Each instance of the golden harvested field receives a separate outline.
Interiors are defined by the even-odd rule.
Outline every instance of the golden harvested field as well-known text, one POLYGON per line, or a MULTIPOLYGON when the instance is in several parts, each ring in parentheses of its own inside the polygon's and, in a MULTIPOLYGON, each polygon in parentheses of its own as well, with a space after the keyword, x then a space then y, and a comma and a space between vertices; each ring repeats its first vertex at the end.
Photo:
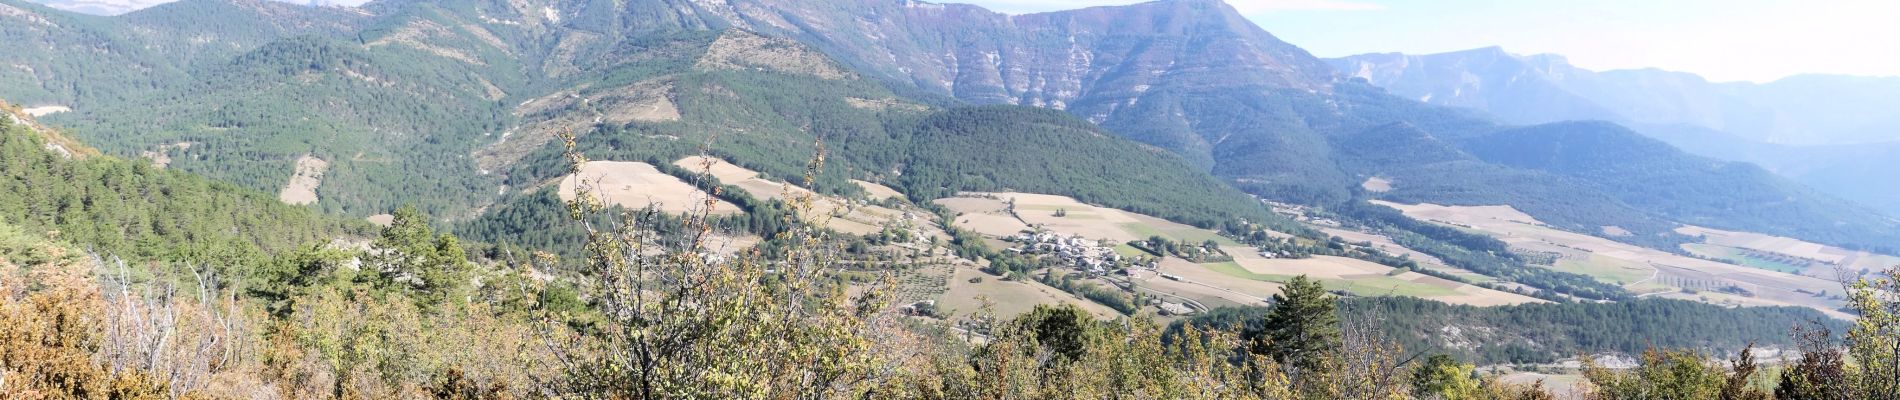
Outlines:
MULTIPOLYGON (((1140 279, 1169 289, 1171 293, 1208 303, 1253 304, 1278 292, 1279 283, 1302 274, 1321 280, 1331 288, 1367 295, 1407 295, 1461 304, 1484 305, 1513 304, 1542 301, 1533 298, 1413 273, 1388 276, 1392 268, 1366 261, 1340 257, 1316 257, 1305 259, 1270 259, 1260 256, 1256 249, 1233 241, 1212 231, 1136 213, 1085 204, 1064 196, 1017 193, 966 193, 934 202, 961 213, 955 224, 991 237, 1007 236, 1038 226, 1055 233, 1107 240, 1119 243, 1159 236, 1186 243, 1213 241, 1235 260, 1228 263, 1196 264, 1172 257, 1163 260, 1160 272, 1181 277, 1189 281, 1170 283, 1156 276, 1140 279), (1055 217, 1056 210, 1062 210, 1066 216, 1055 217), (1009 203, 1014 201, 1014 213, 1009 213, 1009 203)), ((1381 237, 1359 234, 1360 239, 1379 239, 1396 251, 1408 251, 1381 237)), ((1420 253, 1416 257, 1430 258, 1420 253)))
POLYGON ((873 200, 882 200, 890 198, 903 198, 904 196, 896 190, 886 186, 866 181, 853 179, 851 182, 856 185, 865 190, 869 198, 873 200))
POLYGON ((1154 274, 1148 274, 1136 280, 1138 286, 1151 294, 1157 294, 1165 300, 1179 302, 1180 298, 1191 299, 1207 307, 1214 308, 1225 306, 1262 306, 1267 304, 1264 300, 1256 295, 1234 291, 1192 281, 1179 281, 1160 277, 1154 274))
POLYGON ((1224 246, 1223 250, 1235 258, 1234 263, 1248 273, 1268 279, 1305 275, 1322 281, 1328 288, 1342 290, 1364 296, 1398 295, 1425 298, 1453 304, 1465 304, 1482 306, 1544 302, 1527 296, 1475 286, 1412 272, 1405 272, 1390 276, 1394 269, 1377 263, 1344 257, 1318 256, 1302 259, 1268 259, 1260 256, 1249 248, 1224 246))
POLYGON ((1409 205, 1375 200, 1374 203, 1398 209, 1413 218, 1450 225, 1488 234, 1521 249, 1561 253, 1573 262, 1559 262, 1560 268, 1591 275, 1605 282, 1621 284, 1633 292, 1666 292, 1678 289, 1672 280, 1691 283, 1730 285, 1754 292, 1756 296, 1748 299, 1708 297, 1712 303, 1734 305, 1788 305, 1810 307, 1835 316, 1841 315, 1836 309, 1842 305, 1839 301, 1814 296, 1808 293, 1839 292, 1840 284, 1827 280, 1693 258, 1613 241, 1599 237, 1554 229, 1506 206, 1445 206, 1430 204, 1409 205), (1652 269, 1655 279, 1638 278, 1645 267, 1652 269))
POLYGON ((1051 231, 1074 234, 1093 239, 1107 239, 1118 243, 1147 238, 1149 235, 1124 225, 1142 223, 1130 213, 1108 208, 1101 208, 1085 204, 1064 196, 1016 193, 988 193, 999 198, 1014 199, 1017 217, 1032 226, 1040 225, 1051 231), (1054 216, 1059 210, 1067 214, 1062 217, 1054 216))
POLYGON ((737 186, 755 198, 784 200, 811 195, 814 219, 820 219, 826 227, 839 232, 861 235, 879 232, 883 226, 903 218, 905 213, 901 211, 874 205, 864 204, 815 193, 803 187, 765 179, 757 172, 714 157, 691 156, 675 161, 674 165, 692 171, 705 171, 723 184, 737 186))
MULTIPOLYGON (((1727 231, 1696 226, 1682 226, 1675 231, 1685 235, 1702 237, 1707 244, 1746 249, 1821 261, 1850 270, 1877 270, 1895 265, 1900 265, 1900 257, 1896 257, 1846 249, 1784 237, 1748 232, 1727 231)), ((1830 266, 1821 270, 1804 271, 1804 275, 1819 277, 1826 279, 1834 276, 1834 269, 1830 266)))
POLYGON ((1567 256, 1558 260, 1552 268, 1562 271, 1582 274, 1590 276, 1600 281, 1623 285, 1628 285, 1650 279, 1657 273, 1656 268, 1624 258, 1615 257, 1603 254, 1584 252, 1578 252, 1577 256, 1567 256))
POLYGON ((1202 265, 1169 256, 1160 263, 1159 272, 1180 277, 1187 283, 1203 285, 1225 293, 1221 293, 1217 296, 1236 303, 1245 302, 1251 305, 1259 305, 1263 304, 1259 299, 1266 299, 1280 292, 1282 285, 1276 282, 1264 280, 1239 278, 1202 265))
POLYGON ((935 200, 934 202, 962 214, 956 217, 955 225, 991 237, 1001 237, 1010 236, 1026 230, 1031 230, 1029 226, 1007 212, 1002 201, 993 199, 966 197, 956 197, 935 200))
POLYGON ((676 161, 674 165, 693 172, 706 172, 723 183, 736 185, 740 182, 756 178, 760 175, 755 171, 730 163, 718 158, 702 156, 689 156, 676 161))
POLYGON ((1052 232, 1077 235, 1093 239, 1104 239, 1119 243, 1162 236, 1178 241, 1197 243, 1209 239, 1229 245, 1233 242, 1210 231, 1153 217, 1115 209, 1086 204, 1065 196, 1006 192, 994 193, 971 192, 933 201, 966 215, 958 219, 960 224, 967 216, 973 224, 966 227, 988 235, 1010 234, 1038 225, 1052 232), (1006 205, 1009 200, 1015 202, 1015 218, 1001 219, 976 216, 978 214, 1009 216, 1006 205), (1054 216, 1059 209, 1066 215, 1060 217, 1054 216))
MULTIPOLYGON (((652 205, 660 210, 671 213, 681 213, 699 209, 709 195, 684 181, 660 171, 651 165, 642 162, 590 161, 583 165, 579 173, 563 178, 560 183, 558 193, 563 200, 573 200, 579 186, 584 181, 592 186, 594 194, 608 204, 636 208, 652 205)), ((730 215, 743 213, 735 204, 715 199, 713 213, 717 215, 730 215)))
POLYGON ((961 265, 954 268, 948 281, 949 289, 939 298, 938 309, 957 317, 967 317, 977 312, 981 307, 985 298, 992 302, 996 315, 1001 318, 1009 318, 1029 311, 1039 304, 1053 305, 1066 303, 1075 305, 1100 318, 1115 318, 1122 314, 1110 308, 1034 281, 1004 281, 995 276, 984 273, 969 265, 961 265), (969 282, 973 278, 980 278, 979 282, 969 282))

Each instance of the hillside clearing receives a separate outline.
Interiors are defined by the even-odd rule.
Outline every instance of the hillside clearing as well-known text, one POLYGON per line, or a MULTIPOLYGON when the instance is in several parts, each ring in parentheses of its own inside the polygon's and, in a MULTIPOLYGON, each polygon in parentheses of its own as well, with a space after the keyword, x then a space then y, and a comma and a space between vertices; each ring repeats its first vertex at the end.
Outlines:
POLYGON ((21 111, 33 117, 40 117, 53 114, 73 111, 72 109, 66 106, 58 105, 46 105, 44 106, 40 106, 23 108, 21 111))
POLYGON ((1379 193, 1392 191, 1393 187, 1392 182, 1386 178, 1374 176, 1369 178, 1361 183, 1360 187, 1370 192, 1379 193))
POLYGON ((278 198, 285 203, 299 205, 315 204, 318 200, 316 189, 320 186, 322 177, 329 165, 327 161, 306 154, 298 158, 295 162, 291 176, 285 186, 281 189, 278 198))

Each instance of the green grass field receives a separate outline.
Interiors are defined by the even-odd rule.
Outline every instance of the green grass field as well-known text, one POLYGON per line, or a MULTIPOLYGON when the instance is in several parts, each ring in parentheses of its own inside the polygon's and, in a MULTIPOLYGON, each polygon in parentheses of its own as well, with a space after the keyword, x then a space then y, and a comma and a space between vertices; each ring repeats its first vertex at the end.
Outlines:
MULTIPOLYGON (((1339 290, 1363 296, 1379 296, 1390 295, 1419 297, 1450 296, 1460 294, 1454 290, 1432 285, 1418 283, 1381 275, 1380 276, 1354 279, 1320 279, 1322 285, 1330 290, 1339 290)), ((1294 276, 1271 274, 1261 274, 1250 271, 1232 261, 1217 263, 1203 263, 1198 265, 1223 274, 1237 278, 1278 283, 1290 281, 1294 276)))
POLYGON ((1205 268, 1230 276, 1238 278, 1278 283, 1290 280, 1293 276, 1269 274, 1263 274, 1255 273, 1246 269, 1233 261, 1226 262, 1195 264, 1205 268))
POLYGON ((1634 283, 1648 278, 1654 274, 1654 269, 1646 265, 1625 260, 1594 254, 1590 254, 1587 260, 1580 260, 1568 258, 1559 259, 1551 268, 1556 270, 1581 274, 1593 277, 1600 281, 1620 285, 1634 283))
POLYGON ((1171 240, 1184 243, 1198 244, 1208 240, 1212 240, 1221 245, 1239 245, 1239 243, 1211 231, 1191 227, 1171 229, 1162 229, 1146 223, 1138 222, 1121 223, 1118 226, 1141 237, 1161 236, 1171 240))
POLYGON ((1113 246, 1113 250, 1118 254, 1126 258, 1139 257, 1156 257, 1157 255, 1134 247, 1124 243, 1113 246))
POLYGON ((1799 274, 1805 266, 1760 257, 1736 248, 1718 245, 1695 243, 1683 245, 1683 248, 1691 253, 1705 257, 1735 261, 1743 266, 1754 268, 1794 274, 1799 274))
POLYGON ((1454 290, 1432 285, 1419 283, 1386 276, 1366 278, 1360 278, 1349 280, 1322 280, 1322 284, 1329 290, 1341 290, 1361 296, 1406 296, 1426 298, 1437 296, 1452 296, 1460 294, 1454 290))

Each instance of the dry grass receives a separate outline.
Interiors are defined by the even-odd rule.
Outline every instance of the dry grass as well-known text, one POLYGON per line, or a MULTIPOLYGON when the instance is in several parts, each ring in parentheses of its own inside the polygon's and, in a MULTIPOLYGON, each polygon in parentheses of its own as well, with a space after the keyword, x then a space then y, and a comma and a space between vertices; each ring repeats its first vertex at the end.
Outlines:
POLYGON ((993 303, 993 309, 998 317, 1009 318, 1029 311, 1039 304, 1073 304, 1100 318, 1115 318, 1122 314, 1110 308, 1034 281, 1005 281, 977 270, 974 266, 964 265, 955 268, 948 281, 949 287, 938 303, 939 309, 959 317, 972 315, 982 307, 982 299, 986 299, 993 303), (969 282, 973 278, 981 278, 979 282, 969 282))
POLYGON ((1804 271, 1804 275, 1828 278, 1834 277, 1833 267, 1838 266, 1850 271, 1865 270, 1877 270, 1900 264, 1900 257, 1857 251, 1784 237, 1748 232, 1727 231, 1695 226, 1683 226, 1675 231, 1682 234, 1702 237, 1707 244, 1780 254, 1825 262, 1833 265, 1804 271))
MULTIPOLYGON (((1254 248, 1235 242, 1212 231, 1130 212, 1086 204, 1064 196, 1018 193, 965 193, 958 197, 939 199, 934 202, 961 213, 955 224, 990 237, 1003 237, 1037 226, 1057 234, 1074 235, 1120 243, 1160 236, 1180 242, 1197 243, 1211 240, 1235 260, 1231 263, 1197 264, 1171 257, 1162 261, 1161 272, 1182 277, 1189 281, 1170 283, 1159 277, 1145 277, 1142 281, 1167 287, 1171 293, 1206 303, 1253 304, 1279 291, 1279 283, 1298 275, 1305 275, 1328 282, 1330 287, 1368 295, 1409 295, 1460 304, 1487 305, 1514 304, 1542 301, 1530 297, 1478 287, 1417 274, 1413 277, 1397 278, 1385 276, 1394 269, 1376 263, 1341 257, 1316 257, 1305 259, 1270 259, 1260 256, 1254 248), (1013 215, 1008 211, 1011 201, 1015 204, 1013 215), (1057 210, 1063 211, 1065 216, 1055 216, 1057 210)), ((1394 252, 1407 251, 1382 237, 1356 233, 1357 238, 1384 242, 1394 252)), ((1437 260, 1419 253, 1415 257, 1422 260, 1437 260)))
POLYGON ((866 191, 868 198, 879 201, 891 198, 902 198, 905 196, 896 190, 886 186, 866 181, 853 179, 851 182, 866 191))
MULTIPOLYGON (((1565 259, 1558 262, 1558 269, 1590 275, 1605 283, 1619 284, 1636 293, 1675 291, 1674 285, 1642 277, 1645 268, 1656 269, 1659 265, 1693 273, 1698 281, 1713 282, 1716 286, 1731 285, 1754 291, 1756 295, 1746 301, 1726 299, 1717 304, 1804 306, 1837 316, 1840 301, 1817 297, 1802 292, 1840 291, 1840 284, 1828 280, 1693 258, 1618 242, 1595 236, 1554 229, 1506 206, 1467 207, 1426 204, 1411 205, 1374 201, 1400 210, 1410 217, 1455 226, 1490 235, 1520 249, 1565 254, 1565 259)), ((1754 240, 1749 243, 1763 246, 1787 242, 1754 240)), ((1689 296, 1696 300, 1716 302, 1707 296, 1689 296)), ((1732 235, 1728 238, 1751 237, 1746 235, 1732 235)))
POLYGON ((785 200, 792 197, 812 196, 813 210, 823 214, 825 227, 841 232, 860 235, 880 232, 884 226, 902 219, 906 212, 873 205, 859 204, 832 196, 822 195, 802 187, 763 178, 759 172, 717 158, 704 156, 690 156, 675 161, 674 165, 693 171, 705 171, 721 183, 738 187, 755 198, 785 200))
POLYGON ((789 39, 771 38, 747 32, 734 30, 722 35, 709 46, 704 56, 695 63, 694 68, 702 70, 749 70, 762 69, 785 73, 809 75, 824 79, 843 79, 853 77, 852 73, 838 66, 825 56, 789 39))
MULTIPOLYGON (((686 212, 702 207, 709 195, 690 184, 660 171, 651 165, 640 162, 591 161, 582 166, 578 174, 563 178, 560 183, 559 194, 564 201, 575 198, 577 186, 583 181, 590 184, 595 195, 608 204, 636 208, 646 207, 650 204, 662 211, 672 213, 686 212)), ((736 205, 720 200, 714 200, 713 215, 729 215, 743 213, 736 205)))

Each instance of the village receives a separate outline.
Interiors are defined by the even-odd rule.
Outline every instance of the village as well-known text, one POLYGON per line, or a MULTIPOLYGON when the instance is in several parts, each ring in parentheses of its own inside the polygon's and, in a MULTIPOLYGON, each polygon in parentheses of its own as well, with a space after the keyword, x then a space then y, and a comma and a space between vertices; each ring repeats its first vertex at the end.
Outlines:
POLYGON ((1043 255, 1050 256, 1043 259, 1045 263, 1054 262, 1054 266, 1071 268, 1097 276, 1115 273, 1137 276, 1139 270, 1155 271, 1157 263, 1151 259, 1147 260, 1138 260, 1133 257, 1125 257, 1115 251, 1114 244, 1104 240, 1095 240, 1086 238, 1080 235, 1065 235, 1048 232, 1023 232, 1013 236, 1006 237, 1005 241, 1016 243, 1018 247, 1007 248, 1005 251, 1027 255, 1043 255))

